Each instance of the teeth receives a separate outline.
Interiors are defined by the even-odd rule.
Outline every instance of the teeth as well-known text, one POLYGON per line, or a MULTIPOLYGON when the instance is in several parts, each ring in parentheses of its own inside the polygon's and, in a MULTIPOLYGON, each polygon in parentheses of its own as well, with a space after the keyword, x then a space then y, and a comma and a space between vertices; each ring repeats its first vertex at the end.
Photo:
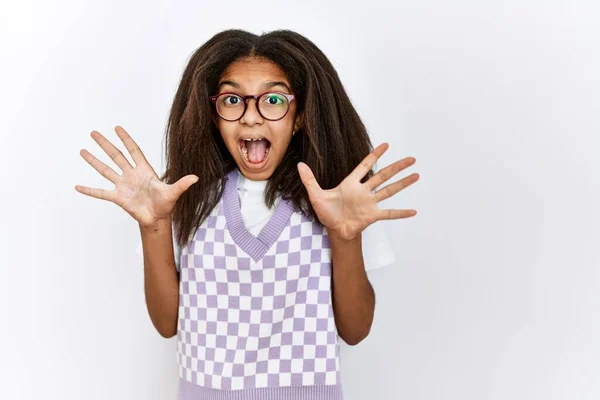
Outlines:
POLYGON ((249 138, 247 139, 242 139, 246 141, 252 141, 261 140, 264 138, 249 138))

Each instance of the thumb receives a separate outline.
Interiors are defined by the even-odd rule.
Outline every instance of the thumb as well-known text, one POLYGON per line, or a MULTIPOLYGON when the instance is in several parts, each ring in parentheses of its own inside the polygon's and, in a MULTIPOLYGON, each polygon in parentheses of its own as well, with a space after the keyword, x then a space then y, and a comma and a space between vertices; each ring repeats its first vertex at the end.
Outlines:
POLYGON ((322 190, 315 177, 312 171, 308 165, 300 161, 297 166, 300 177, 303 184, 306 188, 310 197, 312 197, 322 190))
POLYGON ((181 178, 171 186, 177 198, 183 194, 188 188, 199 180, 199 177, 195 175, 191 174, 192 175, 187 175, 181 178))

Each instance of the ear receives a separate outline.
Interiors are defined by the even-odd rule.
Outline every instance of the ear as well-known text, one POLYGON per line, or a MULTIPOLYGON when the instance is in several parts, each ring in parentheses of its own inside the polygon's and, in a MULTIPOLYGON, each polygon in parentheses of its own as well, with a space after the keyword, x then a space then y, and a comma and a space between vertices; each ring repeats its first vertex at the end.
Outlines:
POLYGON ((300 113, 299 113, 295 115, 294 127, 293 131, 296 132, 300 129, 302 128, 303 120, 303 115, 300 113))

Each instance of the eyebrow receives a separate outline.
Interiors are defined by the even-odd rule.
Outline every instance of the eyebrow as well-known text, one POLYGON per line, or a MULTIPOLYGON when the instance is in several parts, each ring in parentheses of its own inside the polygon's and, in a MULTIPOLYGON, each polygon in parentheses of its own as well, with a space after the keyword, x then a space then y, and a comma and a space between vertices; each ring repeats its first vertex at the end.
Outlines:
MULTIPOLYGON (((291 90, 289 87, 285 82, 281 81, 273 81, 271 82, 267 82, 263 85, 266 89, 270 89, 276 86, 281 86, 285 87, 291 94, 291 90)), ((240 86, 240 85, 234 81, 228 80, 224 80, 219 83, 219 89, 224 85, 229 85, 239 90, 240 86)))

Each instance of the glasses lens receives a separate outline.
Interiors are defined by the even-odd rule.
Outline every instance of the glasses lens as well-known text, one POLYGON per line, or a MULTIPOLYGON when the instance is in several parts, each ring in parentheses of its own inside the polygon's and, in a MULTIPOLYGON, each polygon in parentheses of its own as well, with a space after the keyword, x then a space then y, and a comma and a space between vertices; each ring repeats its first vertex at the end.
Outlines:
POLYGON ((287 98, 283 95, 279 93, 266 93, 259 99, 258 104, 260 111, 263 116, 268 119, 274 120, 282 118, 286 113, 289 106, 289 102, 287 98))
POLYGON ((238 96, 231 94, 226 94, 217 98, 216 105, 217 111, 221 117, 227 120, 235 120, 241 117, 244 110, 244 102, 242 98, 238 96))

